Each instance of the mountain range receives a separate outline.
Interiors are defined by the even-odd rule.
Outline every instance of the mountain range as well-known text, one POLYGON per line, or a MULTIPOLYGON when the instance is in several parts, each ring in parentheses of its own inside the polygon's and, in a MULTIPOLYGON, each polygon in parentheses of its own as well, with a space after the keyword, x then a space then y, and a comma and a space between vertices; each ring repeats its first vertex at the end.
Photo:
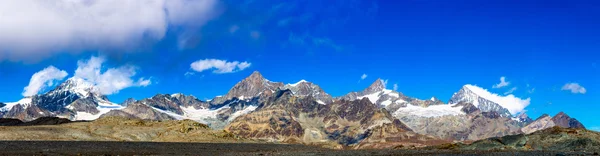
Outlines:
POLYGON ((71 120, 91 120, 111 116, 150 120, 177 120, 188 119, 207 124, 214 129, 222 129, 241 137, 278 142, 313 144, 337 148, 349 146, 356 148, 382 148, 403 145, 423 146, 458 141, 479 140, 494 137, 531 133, 556 126, 568 128, 585 128, 581 123, 562 112, 552 117, 545 115, 533 120, 525 113, 514 115, 498 101, 473 85, 465 85, 449 99, 447 104, 437 98, 421 99, 410 97, 394 90, 385 89, 385 81, 379 79, 362 91, 349 93, 340 97, 333 97, 316 84, 303 80, 293 85, 270 81, 257 72, 253 72, 250 76, 235 84, 227 94, 205 101, 192 96, 179 93, 173 94, 160 94, 144 99, 129 99, 120 104, 113 103, 108 98, 97 91, 94 85, 81 78, 72 77, 46 93, 24 98, 16 102, 0 103, 0 117, 5 118, 12 118, 29 121, 42 117, 59 117, 71 120))

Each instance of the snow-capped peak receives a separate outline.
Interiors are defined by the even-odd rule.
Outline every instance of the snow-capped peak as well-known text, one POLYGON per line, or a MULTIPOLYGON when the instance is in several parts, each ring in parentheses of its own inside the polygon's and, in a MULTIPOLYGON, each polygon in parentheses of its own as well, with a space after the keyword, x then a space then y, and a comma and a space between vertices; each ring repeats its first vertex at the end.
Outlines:
POLYGON ((372 94, 378 92, 384 91, 386 89, 385 82, 385 81, 379 78, 374 82, 367 88, 363 91, 363 94, 372 94))
POLYGON ((509 116, 516 114, 523 111, 526 106, 530 104, 530 98, 524 99, 517 98, 513 95, 503 96, 496 94, 492 93, 487 90, 477 86, 469 84, 467 84, 458 92, 454 94, 450 101, 450 103, 468 102, 473 104, 479 108, 483 111, 496 111, 502 114, 509 116))
POLYGON ((95 93, 95 89, 93 84, 81 78, 73 77, 67 80, 60 85, 55 89, 50 92, 50 94, 58 92, 62 92, 69 91, 77 94, 82 97, 86 97, 91 93, 95 93))

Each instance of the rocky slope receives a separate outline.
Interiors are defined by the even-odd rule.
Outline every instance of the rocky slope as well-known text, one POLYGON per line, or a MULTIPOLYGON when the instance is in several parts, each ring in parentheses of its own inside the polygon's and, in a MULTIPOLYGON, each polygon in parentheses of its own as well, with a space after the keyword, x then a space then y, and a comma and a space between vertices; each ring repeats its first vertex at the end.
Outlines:
POLYGON ((556 115, 553 117, 548 116, 550 115, 545 114, 529 124, 520 129, 522 130, 521 131, 527 134, 528 134, 541 130, 551 128, 556 126, 564 128, 581 128, 585 129, 585 128, 579 121, 574 118, 569 117, 568 115, 563 112, 561 112, 556 115))
MULTIPOLYGON (((442 138, 462 141, 469 140, 477 140, 492 137, 502 136, 520 133, 521 122, 503 116, 496 112, 484 112, 472 104, 461 102, 461 103, 450 105, 442 105, 449 108, 439 108, 448 110, 452 109, 460 111, 460 113, 444 115, 435 115, 425 116, 413 110, 410 112, 404 112, 402 108, 394 115, 416 132, 422 134, 427 134, 442 138)), ((432 109, 428 107, 419 109, 432 109)), ((431 110, 430 112, 435 112, 435 110, 431 110)))
POLYGON ((432 137, 428 137, 414 133, 406 126, 398 120, 394 118, 385 109, 381 109, 376 105, 371 103, 367 98, 353 101, 339 100, 327 105, 319 104, 315 98, 311 96, 305 97, 295 96, 293 92, 289 90, 280 90, 275 95, 259 106, 256 111, 250 113, 239 117, 232 121, 226 128, 226 130, 242 137, 253 138, 279 142, 288 142, 297 143, 314 144, 337 148, 344 146, 353 146, 361 144, 366 147, 377 146, 378 143, 385 143, 385 140, 393 138, 411 140, 408 138, 420 138, 424 140, 438 140, 432 137), (383 135, 373 135, 373 128, 385 128, 387 133, 377 133, 383 135))
POLYGON ((4 126, 0 127, 0 140, 22 140, 69 141, 133 141, 156 142, 204 142, 219 143, 223 142, 234 143, 255 142, 253 141, 236 138, 233 134, 225 132, 221 130, 212 130, 207 125, 189 120, 151 121, 147 121, 136 119, 128 119, 117 117, 106 117, 90 122, 78 122, 55 125, 20 126, 4 126))
POLYGON ((453 149, 482 150, 538 150, 561 151, 600 151, 600 133, 587 130, 580 128, 564 128, 556 126, 554 127, 528 134, 513 135, 487 139, 478 141, 468 145, 456 145, 453 149))

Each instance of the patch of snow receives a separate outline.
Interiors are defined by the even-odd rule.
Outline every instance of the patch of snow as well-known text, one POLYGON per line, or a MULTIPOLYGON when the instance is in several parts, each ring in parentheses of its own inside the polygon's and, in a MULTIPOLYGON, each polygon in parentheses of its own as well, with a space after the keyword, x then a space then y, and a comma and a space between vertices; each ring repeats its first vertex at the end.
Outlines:
POLYGON ((408 102, 403 99, 398 99, 394 102, 397 103, 399 104, 400 103, 406 103, 408 102))
MULTIPOLYGON (((182 110, 184 114, 182 115, 174 113, 175 112, 167 111, 163 110, 152 107, 153 109, 166 114, 178 120, 188 119, 196 121, 201 123, 208 124, 209 124, 208 119, 216 119, 218 114, 223 110, 225 109, 229 109, 230 107, 229 106, 225 106, 218 109, 211 109, 205 108, 197 109, 192 106, 188 106, 190 107, 181 107, 182 110)), ((246 111, 247 107, 245 110, 243 110, 233 113, 232 116, 237 113, 244 113, 241 111, 246 111)), ((252 111, 257 108, 256 107, 257 106, 248 106, 250 107, 254 107, 251 111, 252 111)))
POLYGON ((522 121, 517 117, 512 117, 511 119, 515 121, 520 121, 518 122, 522 121))
POLYGON ((211 119, 209 118, 215 119, 217 118, 218 112, 222 110, 223 109, 229 108, 228 106, 222 107, 218 109, 212 109, 205 108, 197 109, 192 106, 188 107, 181 107, 181 108, 184 113, 183 118, 192 120, 207 124, 208 122, 204 121, 207 119, 211 119))
POLYGON ((300 80, 299 82, 292 84, 287 84, 292 87, 296 87, 298 85, 302 83, 306 83, 308 81, 304 80, 300 80))
MULTIPOLYGON (((74 120, 95 120, 99 118, 102 115, 112 110, 118 110, 126 108, 122 106, 121 105, 106 101, 102 100, 98 100, 97 102, 98 106, 95 108, 100 112, 96 114, 93 114, 85 112, 76 112, 75 117, 74 115, 74 120)), ((65 108, 73 110, 74 108, 74 107, 70 105, 69 105, 65 108)))
POLYGON ((258 107, 256 106, 250 105, 252 106, 249 106, 242 110, 232 113, 229 118, 228 121, 231 121, 240 116, 243 115, 247 114, 253 111, 258 107))
POLYGON ((175 93, 170 95, 172 96, 170 97, 175 97, 183 95, 180 93, 175 93))
POLYGON ((380 120, 374 121, 376 122, 367 128, 367 129, 371 129, 377 126, 383 126, 381 125, 391 123, 393 122, 388 119, 386 117, 384 120, 380 120))
POLYGON ((167 114, 168 115, 176 119, 177 120, 178 120, 189 119, 181 115, 168 111, 162 110, 154 107, 150 107, 153 109, 161 113, 167 114))
POLYGON ((384 101, 380 104, 385 107, 386 106, 387 106, 393 102, 391 100, 388 100, 384 101))
POLYGON ((325 105, 325 103, 323 101, 319 100, 315 101, 320 104, 325 105))
POLYGON ((434 101, 435 101, 435 97, 433 97, 429 100, 434 101))
POLYGON ((460 115, 465 114, 465 113, 461 111, 462 107, 463 106, 456 107, 452 107, 456 105, 457 104, 447 104, 443 105, 434 105, 427 107, 423 107, 411 105, 408 105, 405 107, 399 109, 393 114, 408 114, 423 117, 437 117, 451 115, 460 115))
MULTIPOLYGON (((491 101, 498 104, 503 107, 507 109, 511 114, 516 114, 524 110, 524 108, 530 104, 530 98, 525 99, 521 99, 511 94, 506 96, 503 96, 496 94, 490 92, 485 89, 473 85, 467 84, 465 87, 480 97, 491 101)), ((474 105, 479 106, 479 102, 475 99, 474 105)))
POLYGON ((380 93, 382 92, 377 92, 375 93, 370 94, 363 96, 361 96, 357 98, 358 100, 362 99, 366 97, 374 104, 379 100, 380 96, 380 93))

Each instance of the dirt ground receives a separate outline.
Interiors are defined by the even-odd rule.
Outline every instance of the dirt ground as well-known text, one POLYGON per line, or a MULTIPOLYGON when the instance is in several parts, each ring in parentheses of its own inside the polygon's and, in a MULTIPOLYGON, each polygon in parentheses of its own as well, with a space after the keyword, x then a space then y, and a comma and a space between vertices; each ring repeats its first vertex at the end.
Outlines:
POLYGON ((559 154, 568 155, 577 155, 581 154, 592 155, 595 153, 560 152, 544 151, 523 152, 513 151, 498 151, 494 152, 488 151, 442 151, 420 150, 334 150, 302 145, 270 144, 238 143, 181 143, 147 142, 99 142, 77 141, 0 141, 0 155, 555 155, 559 154))

